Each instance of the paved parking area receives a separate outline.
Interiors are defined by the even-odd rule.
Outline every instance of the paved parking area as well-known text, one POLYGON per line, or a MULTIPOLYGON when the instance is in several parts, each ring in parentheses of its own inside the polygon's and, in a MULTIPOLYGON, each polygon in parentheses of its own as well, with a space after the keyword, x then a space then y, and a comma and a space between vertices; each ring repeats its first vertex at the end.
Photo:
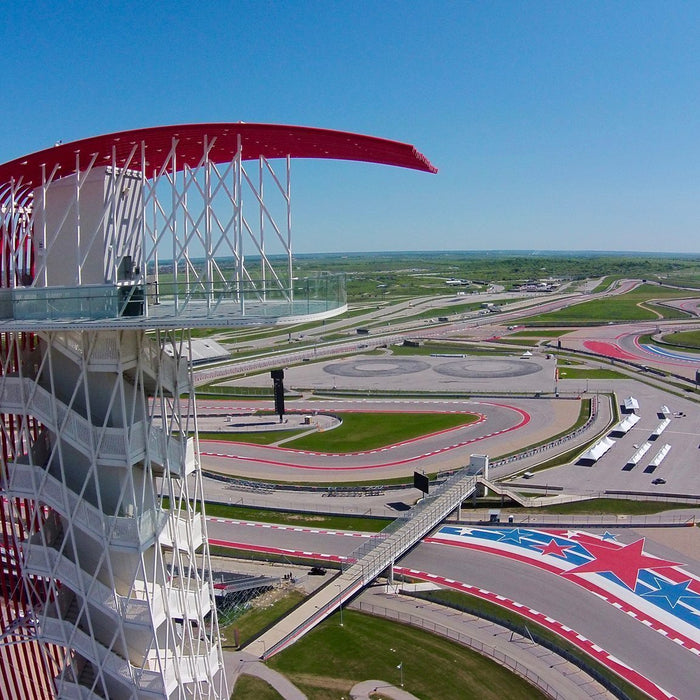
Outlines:
MULTIPOLYGON (((415 391, 481 393, 553 393, 555 389, 555 360, 544 353, 537 353, 523 359, 518 351, 509 356, 485 357, 456 354, 452 356, 417 356, 409 358, 401 356, 367 354, 324 362, 306 363, 285 369, 284 385, 289 390, 305 391, 341 390, 382 391, 415 391)), ((271 387, 270 372, 228 381, 225 386, 271 387)))
POLYGON ((650 493, 661 496, 680 495, 700 497, 700 412, 696 403, 640 382, 629 380, 611 380, 604 382, 590 382, 589 391, 614 390, 620 404, 628 397, 637 398, 639 420, 625 435, 612 437, 615 445, 593 464, 573 463, 538 473, 529 481, 518 480, 520 484, 548 485, 578 492, 586 491, 595 493, 610 490, 650 493), (654 440, 652 435, 662 420, 662 405, 670 410, 668 427, 654 440), (665 444, 671 447, 662 462, 651 472, 650 465, 665 444), (637 464, 630 467, 630 460, 647 441, 650 446, 637 464), (662 478, 666 483, 652 484, 653 480, 662 478))

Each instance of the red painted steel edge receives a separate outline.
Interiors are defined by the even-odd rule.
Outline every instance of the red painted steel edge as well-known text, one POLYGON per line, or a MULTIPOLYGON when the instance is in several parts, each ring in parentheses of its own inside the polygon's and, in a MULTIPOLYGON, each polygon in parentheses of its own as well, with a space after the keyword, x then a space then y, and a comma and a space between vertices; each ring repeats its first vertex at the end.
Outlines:
POLYGON ((148 177, 169 162, 172 145, 177 142, 177 170, 199 165, 205 147, 213 144, 209 151, 209 159, 214 162, 229 162, 237 155, 240 144, 244 161, 260 158, 316 158, 361 161, 395 166, 435 173, 437 169, 412 145, 381 138, 353 133, 312 127, 235 122, 174 125, 138 129, 91 137, 45 149, 0 165, 0 186, 13 180, 20 181, 23 186, 37 186, 41 184, 43 167, 47 177, 58 167, 58 177, 65 177, 76 172, 76 156, 80 156, 80 167, 84 168, 94 159, 94 165, 113 165, 138 169, 143 165, 148 177), (142 147, 146 162, 141 163, 142 147))

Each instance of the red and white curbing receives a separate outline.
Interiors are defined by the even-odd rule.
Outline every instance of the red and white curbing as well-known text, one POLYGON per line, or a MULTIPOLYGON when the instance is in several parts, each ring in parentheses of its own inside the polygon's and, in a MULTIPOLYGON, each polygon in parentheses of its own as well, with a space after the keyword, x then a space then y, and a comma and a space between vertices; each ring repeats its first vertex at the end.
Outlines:
POLYGON ((535 622, 557 634, 584 651, 589 655, 656 700, 672 700, 674 696, 657 685, 652 681, 628 666, 582 635, 538 611, 486 590, 429 573, 403 567, 394 567, 394 573, 432 582, 470 594, 515 612, 522 616, 535 622))
POLYGON ((282 530, 312 534, 318 534, 336 536, 370 538, 372 533, 357 532, 336 530, 328 530, 293 526, 279 525, 268 523, 213 517, 207 517, 207 522, 215 522, 227 524, 248 526, 249 527, 259 527, 265 529, 282 530))
POLYGON ((209 538, 209 544, 222 547, 247 551, 252 551, 269 554, 275 554, 285 556, 293 556, 322 561, 329 561, 347 563, 351 563, 355 561, 354 559, 346 556, 321 553, 285 548, 257 545, 248 543, 216 539, 209 538))

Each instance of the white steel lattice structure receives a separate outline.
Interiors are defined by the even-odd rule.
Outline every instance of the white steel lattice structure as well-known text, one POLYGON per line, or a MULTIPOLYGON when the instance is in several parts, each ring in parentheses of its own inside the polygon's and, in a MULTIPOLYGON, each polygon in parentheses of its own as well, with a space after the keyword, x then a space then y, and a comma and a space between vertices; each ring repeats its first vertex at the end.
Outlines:
POLYGON ((343 158, 434 170, 410 145, 327 130, 267 125, 220 124, 165 127, 114 134, 63 145, 0 166, 0 416, 3 500, 0 515, 0 691, 17 698, 228 698, 215 608, 204 513, 193 385, 190 364, 190 328, 327 317, 346 309, 343 281, 329 276, 295 281, 292 268, 290 163, 292 157, 343 158), (270 159, 282 159, 282 177, 274 171, 270 159))

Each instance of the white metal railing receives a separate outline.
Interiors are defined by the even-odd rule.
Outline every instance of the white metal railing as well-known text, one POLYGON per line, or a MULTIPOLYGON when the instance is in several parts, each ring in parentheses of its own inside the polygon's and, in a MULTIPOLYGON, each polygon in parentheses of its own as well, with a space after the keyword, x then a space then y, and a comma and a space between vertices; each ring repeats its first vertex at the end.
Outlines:
MULTIPOLYGON (((4 412, 23 415, 28 414, 37 418, 51 430, 58 433, 86 456, 91 457, 94 445, 99 458, 122 461, 126 461, 125 429, 93 426, 88 420, 69 407, 32 380, 28 378, 5 376, 2 382, 3 393, 0 399, 0 409, 4 412)), ((132 438, 136 437, 138 442, 139 429, 143 432, 143 427, 135 423, 132 438)))
POLYGON ((56 683, 58 685, 56 700, 104 700, 104 697, 93 692, 88 688, 76 682, 65 680, 56 683))
MULTIPOLYGON (((154 380, 158 380, 167 391, 174 393, 178 386, 182 386, 187 382, 188 365, 186 357, 174 358, 168 354, 154 341, 142 336, 142 342, 140 348, 136 332, 125 331, 119 339, 112 333, 97 334, 92 343, 89 354, 88 366, 93 369, 101 369, 107 371, 119 371, 127 364, 141 360, 140 365, 144 372, 154 380)), ((76 363, 82 363, 85 355, 81 333, 74 331, 59 331, 51 336, 52 345, 76 363)))
POLYGON ((196 549, 204 543, 204 516, 201 514, 197 514, 190 517, 183 517, 174 511, 170 511, 166 527, 161 530, 159 537, 160 544, 167 547, 187 550, 196 549))
MULTIPOLYGON (((26 572, 49 578, 54 578, 69 586, 73 590, 90 590, 90 604, 101 609, 114 618, 135 624, 151 626, 151 619, 149 602, 144 593, 140 599, 121 596, 82 569, 55 549, 37 544, 24 544, 27 554, 25 564, 26 572)), ((160 595, 153 598, 154 602, 160 599, 160 609, 164 612, 163 593, 161 588, 160 595)))
POLYGON ((210 646, 208 641, 203 640, 201 645, 210 647, 205 653, 196 653, 191 650, 184 649, 174 653, 170 652, 166 656, 153 652, 146 660, 144 664, 144 672, 148 673, 150 669, 159 668, 162 664, 163 670, 163 676, 166 689, 175 686, 177 675, 183 683, 201 682, 211 677, 211 670, 218 668, 218 650, 216 646, 210 646))
POLYGON ((162 348, 154 341, 144 338, 141 351, 144 360, 142 367, 146 373, 154 379, 158 379, 162 387, 172 394, 177 393, 179 387, 187 386, 189 366, 186 356, 175 358, 164 352, 162 348))
POLYGON ((80 497, 41 467, 22 463, 11 463, 9 470, 9 493, 18 497, 27 497, 44 503, 65 516, 71 518, 74 526, 94 535, 112 545, 133 548, 144 548, 163 530, 169 515, 166 511, 149 510, 134 517, 113 516, 107 515, 91 504, 80 497))
POLYGON ((40 637, 44 641, 66 647, 69 646, 114 678, 130 688, 134 687, 135 681, 139 688, 153 692, 165 693, 165 686, 163 677, 160 672, 147 669, 140 669, 133 666, 127 661, 108 649, 71 623, 53 617, 44 617, 41 622, 40 637))
POLYGON ((461 470, 437 487, 432 495, 428 496, 403 517, 396 520, 381 532, 355 550, 348 558, 353 562, 334 582, 337 586, 337 592, 331 587, 324 587, 310 597, 292 613, 294 620, 293 624, 286 618, 251 643, 250 648, 255 649, 261 658, 267 659, 295 641, 337 608, 345 600, 373 580, 418 542, 474 491, 477 481, 476 477, 461 470))
POLYGON ((148 451, 151 462, 163 468, 167 467, 172 476, 183 478, 194 472, 196 465, 193 438, 174 434, 168 434, 161 428, 151 425, 149 430, 148 443, 148 451))
POLYGON ((200 610, 205 616, 211 609, 212 605, 212 601, 208 587, 205 584, 196 589, 189 590, 179 587, 180 580, 176 578, 169 582, 167 589, 168 604, 171 617, 180 617, 184 619, 196 619, 199 615, 200 610))
POLYGON ((4 376, 1 383, 0 412, 23 415, 28 414, 37 418, 52 431, 58 433, 79 451, 91 458, 94 450, 98 459, 126 465, 131 465, 145 458, 147 450, 152 462, 163 467, 167 465, 173 475, 183 478, 195 470, 194 439, 170 434, 155 426, 147 427, 146 420, 136 421, 127 427, 121 428, 94 426, 85 418, 52 395, 45 389, 28 378, 4 376))

